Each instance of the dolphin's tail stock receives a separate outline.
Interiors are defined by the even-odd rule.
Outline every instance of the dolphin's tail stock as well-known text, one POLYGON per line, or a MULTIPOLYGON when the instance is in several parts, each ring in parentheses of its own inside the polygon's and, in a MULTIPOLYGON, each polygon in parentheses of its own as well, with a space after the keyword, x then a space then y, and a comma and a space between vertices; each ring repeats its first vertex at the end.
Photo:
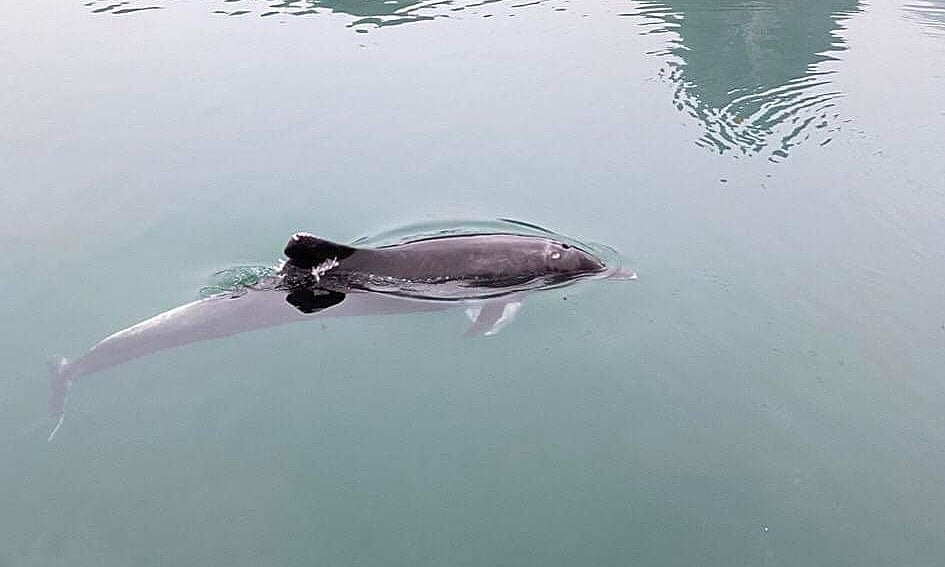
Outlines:
POLYGON ((53 359, 48 362, 48 366, 50 373, 50 394, 48 402, 50 415, 54 419, 55 424, 48 437, 48 441, 52 441, 62 424, 64 418, 65 406, 68 394, 72 381, 67 377, 66 370, 68 366, 68 362, 66 358, 60 356, 53 359))

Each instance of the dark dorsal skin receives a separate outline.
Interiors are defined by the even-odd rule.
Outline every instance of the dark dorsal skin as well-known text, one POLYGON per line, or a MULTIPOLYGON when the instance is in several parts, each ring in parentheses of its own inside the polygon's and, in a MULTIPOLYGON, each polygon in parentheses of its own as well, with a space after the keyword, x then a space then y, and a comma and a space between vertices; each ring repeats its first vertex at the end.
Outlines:
POLYGON ((448 285, 497 289, 524 285, 530 282, 556 283, 602 272, 606 268, 599 260, 580 248, 545 237, 509 234, 484 234, 447 236, 422 239, 402 244, 370 249, 354 248, 337 244, 300 232, 291 238, 285 249, 288 260, 285 272, 290 275, 293 271, 305 273, 326 262, 338 264, 320 273, 316 286, 342 292, 357 289, 376 290, 375 286, 388 286, 390 292, 400 284, 432 287, 448 285))

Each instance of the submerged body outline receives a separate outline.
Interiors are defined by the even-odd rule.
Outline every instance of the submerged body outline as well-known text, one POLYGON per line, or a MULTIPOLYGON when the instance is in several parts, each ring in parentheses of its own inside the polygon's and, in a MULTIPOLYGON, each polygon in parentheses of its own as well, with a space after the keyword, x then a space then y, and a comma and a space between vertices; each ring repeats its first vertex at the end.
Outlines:
POLYGON ((178 306, 109 335, 72 362, 62 357, 53 363, 49 407, 51 415, 57 420, 50 441, 61 426, 69 388, 80 378, 167 349, 313 318, 378 315, 439 311, 462 306, 473 322, 465 336, 493 335, 513 320, 525 295, 541 290, 567 285, 589 278, 636 279, 635 273, 606 265, 588 251, 548 237, 495 233, 428 238, 375 248, 355 248, 319 239, 307 233, 295 233, 284 248, 288 260, 260 287, 211 296, 178 306))

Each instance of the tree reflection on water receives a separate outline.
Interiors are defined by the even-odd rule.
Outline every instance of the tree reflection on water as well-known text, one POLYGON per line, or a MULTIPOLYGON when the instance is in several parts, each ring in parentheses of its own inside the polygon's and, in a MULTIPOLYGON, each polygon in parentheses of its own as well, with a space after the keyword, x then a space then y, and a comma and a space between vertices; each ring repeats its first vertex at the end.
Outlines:
POLYGON ((814 136, 820 144, 828 144, 840 121, 833 105, 841 93, 831 86, 830 75, 835 71, 825 64, 846 48, 837 32, 843 28, 843 20, 860 11, 858 0, 830 0, 819 2, 764 0, 727 0, 720 2, 705 2, 701 0, 639 0, 635 14, 647 29, 646 33, 665 33, 671 36, 667 49, 659 54, 670 58, 660 74, 675 84, 673 104, 701 123, 704 132, 696 143, 723 154, 748 155, 763 154, 774 162, 786 158, 793 147, 814 136))
MULTIPOLYGON (((740 156, 760 155, 777 162, 787 157, 793 148, 808 139, 825 146, 843 123, 836 109, 836 99, 843 95, 831 83, 836 66, 830 64, 846 48, 839 32, 844 28, 844 20, 861 11, 859 0, 825 0, 817 2, 794 0, 630 0, 628 15, 647 33, 666 34, 667 48, 657 53, 668 60, 659 75, 674 84, 673 105, 699 122, 702 132, 696 143, 719 153, 740 156)), ((456 16, 461 13, 488 17, 543 2, 547 0, 509 2, 502 0, 221 0, 207 3, 213 12, 233 16, 300 16, 316 14, 347 14, 347 25, 361 33, 373 28, 456 16)), ((164 7, 165 0, 92 0, 87 4, 93 12, 118 14, 164 7)), ((923 14, 934 26, 942 0, 919 0, 930 6, 923 14)), ((550 5, 556 10, 566 10, 560 5, 550 5)))
MULTIPOLYGON (((232 16, 253 15, 266 17, 279 15, 298 16, 332 13, 346 14, 354 17, 347 25, 363 32, 370 27, 380 27, 429 20, 468 10, 473 10, 502 2, 502 0, 223 0, 214 4, 214 13, 232 16)), ((163 8, 166 0, 91 0, 86 4, 95 13, 121 14, 163 8)), ((526 5, 542 3, 546 0, 539 0, 526 5)))

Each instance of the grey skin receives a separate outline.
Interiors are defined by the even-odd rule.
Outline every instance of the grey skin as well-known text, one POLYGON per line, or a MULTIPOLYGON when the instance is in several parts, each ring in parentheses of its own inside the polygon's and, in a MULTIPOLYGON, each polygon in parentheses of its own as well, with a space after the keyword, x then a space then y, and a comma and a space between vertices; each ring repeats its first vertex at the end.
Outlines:
POLYGON ((78 378, 167 349, 269 327, 319 318, 425 312, 447 309, 461 303, 474 322, 467 335, 491 335, 510 322, 520 306, 520 300, 527 292, 563 285, 591 276, 633 278, 632 273, 608 272, 601 262, 583 250, 547 238, 501 234, 459 236, 428 239, 374 249, 356 249, 299 233, 291 237, 285 249, 288 259, 276 279, 263 289, 249 289, 229 295, 216 296, 188 303, 157 315, 108 336, 75 361, 59 360, 52 367, 50 411, 58 420, 53 436, 61 424, 68 389, 78 378))
POLYGON ((550 287, 572 282, 578 279, 602 274, 607 269, 598 258, 576 246, 543 237, 511 234, 481 234, 435 237, 379 248, 354 248, 326 241, 306 233, 296 233, 287 244, 284 252, 289 259, 282 270, 289 279, 312 276, 306 283, 343 293, 355 290, 380 292, 432 300, 466 300, 502 296, 511 292, 550 287))

